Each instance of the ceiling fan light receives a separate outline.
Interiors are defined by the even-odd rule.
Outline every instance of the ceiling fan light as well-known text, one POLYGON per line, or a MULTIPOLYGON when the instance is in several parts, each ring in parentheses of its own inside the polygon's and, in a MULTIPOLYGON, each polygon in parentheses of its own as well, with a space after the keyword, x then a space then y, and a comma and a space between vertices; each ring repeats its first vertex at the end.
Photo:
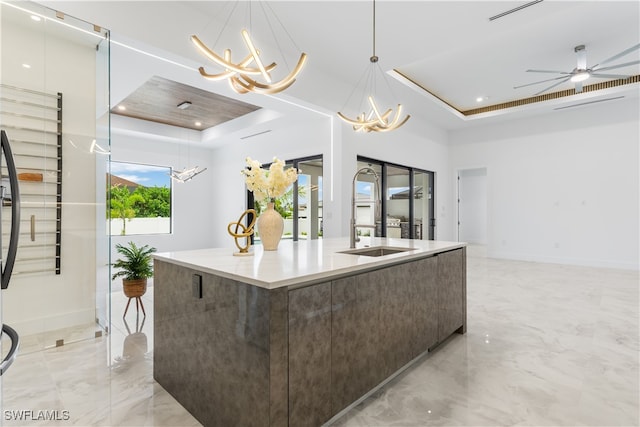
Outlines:
POLYGON ((570 80, 575 83, 577 82, 581 82, 586 80, 590 77, 590 73, 587 71, 582 71, 573 75, 570 80))

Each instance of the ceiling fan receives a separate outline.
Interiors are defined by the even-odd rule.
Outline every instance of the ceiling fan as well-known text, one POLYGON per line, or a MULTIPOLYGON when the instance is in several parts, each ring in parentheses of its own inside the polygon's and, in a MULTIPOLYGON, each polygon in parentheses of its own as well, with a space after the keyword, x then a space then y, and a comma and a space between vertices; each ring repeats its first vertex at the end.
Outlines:
POLYGON ((600 73, 603 71, 611 70, 633 65, 640 63, 639 60, 629 62, 605 67, 604 65, 616 60, 640 48, 640 44, 637 44, 591 67, 587 67, 585 44, 577 46, 573 49, 577 55, 577 66, 573 70, 569 72, 553 70, 544 70, 530 69, 525 71, 529 72, 542 73, 560 74, 561 76, 514 87, 516 89, 546 82, 556 81, 552 85, 536 93, 534 96, 541 94, 569 80, 575 83, 575 92, 578 93, 582 92, 582 82, 591 77, 599 78, 620 79, 631 77, 627 75, 607 74, 600 73))

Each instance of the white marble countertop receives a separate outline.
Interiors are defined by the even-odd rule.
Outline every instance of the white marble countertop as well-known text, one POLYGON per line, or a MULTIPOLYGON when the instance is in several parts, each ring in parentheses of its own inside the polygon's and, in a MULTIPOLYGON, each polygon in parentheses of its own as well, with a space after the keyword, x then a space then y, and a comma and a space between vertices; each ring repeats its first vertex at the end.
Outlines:
POLYGON ((388 246, 398 248, 410 248, 414 250, 377 257, 339 253, 349 249, 349 238, 331 238, 294 242, 290 240, 281 240, 277 251, 264 251, 261 245, 251 246, 254 256, 234 256, 231 248, 217 248, 159 253, 153 255, 155 259, 269 289, 320 281, 326 279, 429 256, 446 251, 464 247, 467 243, 455 242, 401 239, 393 238, 364 238, 357 244, 357 248, 368 246, 388 246))

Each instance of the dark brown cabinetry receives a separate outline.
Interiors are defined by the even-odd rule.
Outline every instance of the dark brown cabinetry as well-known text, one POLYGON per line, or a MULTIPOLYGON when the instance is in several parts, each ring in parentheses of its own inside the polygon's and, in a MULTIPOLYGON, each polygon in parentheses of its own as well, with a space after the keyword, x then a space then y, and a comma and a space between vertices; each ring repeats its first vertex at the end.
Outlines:
POLYGON ((289 291, 288 298, 289 315, 288 320, 289 344, 289 426, 317 426, 322 424, 331 417, 331 345, 331 283, 325 283, 289 291))
POLYGON ((332 389, 332 413, 336 414, 423 352, 437 341, 437 315, 435 293, 437 259, 433 257, 332 281, 331 385, 332 389))
POLYGON ((437 302, 435 296, 437 292, 437 288, 439 284, 437 274, 438 256, 433 257, 420 260, 415 263, 418 267, 417 279, 410 284, 416 288, 417 297, 413 300, 413 305, 415 312, 412 323, 413 330, 412 337, 412 358, 417 357, 426 350, 434 346, 438 340, 438 315, 437 302))
POLYGON ((454 331, 463 327, 466 318, 464 300, 464 255, 462 249, 449 253, 422 259, 333 281, 331 287, 332 314, 331 321, 331 379, 332 415, 336 414, 415 358, 444 339, 454 331))
POLYGON ((323 424, 417 357, 455 332, 464 333, 466 321, 466 250, 462 248, 338 278, 317 284, 266 289, 159 260, 155 261, 154 309, 154 378, 205 426, 317 426, 323 424), (201 292, 194 292, 193 280, 196 276, 202 279, 201 292))
POLYGON ((464 253, 465 249, 452 251, 438 254, 437 273, 438 282, 437 291, 438 321, 438 341, 440 342, 456 331, 464 334, 466 325, 466 266, 464 253))
POLYGON ((377 384, 380 378, 379 337, 378 329, 380 305, 380 281, 375 279, 380 275, 380 271, 375 271, 332 281, 332 331, 331 342, 332 350, 331 363, 332 399, 332 414, 336 413, 361 396, 377 384))

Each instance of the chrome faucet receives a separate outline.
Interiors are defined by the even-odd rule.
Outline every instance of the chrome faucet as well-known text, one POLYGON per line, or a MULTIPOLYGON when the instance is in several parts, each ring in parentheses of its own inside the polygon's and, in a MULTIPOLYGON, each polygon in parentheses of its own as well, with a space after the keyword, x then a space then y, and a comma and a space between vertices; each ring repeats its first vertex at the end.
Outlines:
POLYGON ((352 189, 352 203, 351 210, 350 233, 350 248, 355 248, 359 238, 357 235, 357 228, 372 228, 375 237, 376 221, 379 217, 378 209, 380 201, 380 186, 378 174, 370 167, 363 167, 357 171, 353 178, 352 189), (362 224, 356 224, 356 208, 357 210, 356 201, 357 191, 356 187, 357 179, 361 174, 373 174, 375 181, 375 200, 359 200, 359 202, 374 203, 374 225, 362 224))

